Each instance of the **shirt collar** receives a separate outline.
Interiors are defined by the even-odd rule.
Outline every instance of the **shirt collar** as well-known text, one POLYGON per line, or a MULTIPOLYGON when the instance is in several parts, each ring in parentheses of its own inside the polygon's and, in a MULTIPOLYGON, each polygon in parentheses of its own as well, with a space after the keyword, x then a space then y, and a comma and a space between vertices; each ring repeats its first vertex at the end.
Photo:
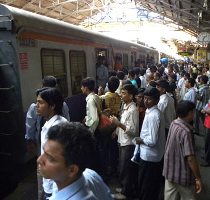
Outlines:
POLYGON ((85 179, 83 175, 80 178, 71 184, 60 190, 49 199, 51 200, 64 199, 62 200, 68 199, 73 196, 83 187, 84 187, 85 183, 85 179))
POLYGON ((132 104, 134 104, 133 100, 132 102, 126 105, 124 102, 123 110, 127 110, 132 104))
POLYGON ((58 119, 59 115, 55 115, 51 118, 49 119, 51 120, 46 121, 45 125, 44 126, 44 127, 49 129, 56 120, 58 119))
POLYGON ((157 105, 152 106, 154 107, 148 108, 147 108, 145 112, 147 113, 147 114, 151 112, 155 109, 158 109, 157 105))
POLYGON ((86 101, 88 101, 94 94, 94 92, 90 92, 92 93, 88 94, 87 98, 86 96, 86 101))
POLYGON ((166 97, 168 95, 165 93, 161 95, 160 94, 160 99, 162 99, 166 97))
POLYGON ((186 126, 192 131, 194 130, 193 126, 192 126, 187 122, 184 120, 180 118, 177 118, 176 120, 177 122, 185 125, 186 126))

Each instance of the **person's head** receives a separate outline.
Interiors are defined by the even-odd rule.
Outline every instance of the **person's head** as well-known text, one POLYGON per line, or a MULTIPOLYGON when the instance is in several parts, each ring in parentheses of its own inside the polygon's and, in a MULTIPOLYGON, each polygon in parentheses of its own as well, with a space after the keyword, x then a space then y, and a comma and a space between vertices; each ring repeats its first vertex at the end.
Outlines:
POLYGON ((158 104, 160 96, 160 93, 157 88, 152 87, 148 87, 144 92, 144 104, 146 108, 150 108, 158 104))
POLYGON ((177 78, 177 75, 173 73, 171 74, 170 74, 168 78, 169 82, 176 82, 177 78))
POLYGON ((42 81, 42 87, 52 87, 52 88, 56 87, 57 83, 57 79, 53 76, 45 76, 42 81))
POLYGON ((189 123, 192 122, 194 116, 195 104, 193 102, 186 100, 181 100, 177 105, 176 112, 178 117, 182 119, 183 119, 189 123))
POLYGON ((92 158, 95 153, 95 142, 89 130, 85 126, 78 122, 73 122, 69 123, 67 122, 51 127, 48 132, 48 139, 43 148, 44 152, 37 160, 38 166, 43 177, 54 180, 56 183, 59 189, 61 189, 77 180, 81 175, 85 168, 91 167, 92 162, 92 158))
POLYGON ((140 68, 139 67, 135 67, 134 70, 134 74, 135 72, 136 77, 139 77, 140 72, 140 68))
POLYGON ((112 76, 116 76, 117 74, 118 73, 114 70, 112 70, 108 72, 108 76, 111 77, 112 76))
POLYGON ((160 93, 160 95, 164 94, 168 91, 169 87, 169 83, 165 80, 160 80, 159 82, 158 80, 156 87, 160 93))
POLYGON ((197 73, 192 73, 191 75, 191 79, 192 78, 196 80, 197 76, 197 73))
POLYGON ((129 84, 132 84, 130 80, 123 80, 122 82, 122 86, 129 84))
POLYGON ((108 88, 110 92, 114 93, 117 89, 119 86, 119 79, 117 77, 113 76, 111 76, 108 81, 108 88))
POLYGON ((154 75, 154 81, 156 81, 160 80, 161 76, 159 72, 155 72, 154 75))
POLYGON ((59 90, 58 90, 55 88, 42 88, 38 90, 37 91, 37 114, 46 118, 47 119, 49 119, 55 115, 62 115, 62 109, 64 100, 62 95, 59 90))
POLYGON ((194 87, 195 83, 195 79, 191 78, 188 78, 186 82, 185 81, 185 86, 186 88, 190 88, 194 87))
POLYGON ((152 80, 150 81, 149 82, 149 86, 154 87, 156 87, 157 83, 153 80, 152 80))
POLYGON ((128 71, 128 77, 130 80, 135 79, 135 73, 133 69, 132 69, 128 71))
POLYGON ((117 78, 120 80, 124 80, 125 76, 125 73, 122 71, 118 71, 117 74, 117 78))
POLYGON ((200 75, 200 83, 203 84, 207 84, 208 80, 208 77, 206 75, 202 75, 201 77, 200 75))
POLYGON ((155 65, 151 65, 153 66, 150 66, 150 71, 151 73, 155 73, 157 71, 157 67, 155 65))
POLYGON ((144 94, 145 88, 139 88, 136 97, 135 95, 137 105, 142 105, 144 101, 144 94))
POLYGON ((83 94, 87 95, 92 92, 94 91, 95 87, 95 80, 93 78, 89 77, 88 77, 84 79, 83 79, 81 83, 81 89, 83 94))
POLYGON ((145 68, 141 68, 140 71, 140 75, 143 76, 144 76, 146 72, 145 68))
POLYGON ((184 75, 184 79, 187 80, 189 77, 190 79, 190 74, 186 72, 184 75))
POLYGON ((121 92, 121 97, 123 101, 125 104, 129 104, 130 102, 135 101, 135 95, 137 94, 137 90, 135 86, 131 84, 125 84, 127 85, 123 85, 121 92))
POLYGON ((169 64, 167 67, 169 75, 171 73, 173 73, 173 64, 169 64))

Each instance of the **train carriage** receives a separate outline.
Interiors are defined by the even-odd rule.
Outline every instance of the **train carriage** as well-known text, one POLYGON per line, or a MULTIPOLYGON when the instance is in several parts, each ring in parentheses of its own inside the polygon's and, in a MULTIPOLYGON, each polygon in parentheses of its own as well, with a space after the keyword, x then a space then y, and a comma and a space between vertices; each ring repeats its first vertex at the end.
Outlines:
MULTIPOLYGON (((25 120, 25 114, 30 104, 35 101, 35 90, 41 87, 41 81, 44 76, 49 75, 54 75, 59 81, 59 87, 65 97, 80 93, 80 83, 83 78, 87 76, 96 77, 96 68, 97 56, 105 56, 109 61, 111 65, 110 69, 113 68, 117 58, 120 60, 121 64, 127 67, 133 66, 135 61, 139 59, 143 62, 147 63, 149 58, 152 62, 157 63, 159 54, 156 50, 144 46, 115 39, 82 29, 64 22, 22 10, 8 6, 0 5, 0 100, 0 157, 1 161, 0 174, 7 174, 4 172, 12 171, 16 165, 24 162, 25 147, 24 142, 25 128, 24 124, 25 120)), ((6 180, 2 179, 3 183, 6 180)))

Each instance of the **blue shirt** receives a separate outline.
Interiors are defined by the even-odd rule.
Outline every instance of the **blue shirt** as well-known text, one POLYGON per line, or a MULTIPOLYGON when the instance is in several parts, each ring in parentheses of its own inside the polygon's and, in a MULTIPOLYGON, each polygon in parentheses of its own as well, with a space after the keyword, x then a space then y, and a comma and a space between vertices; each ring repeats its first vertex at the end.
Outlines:
MULTIPOLYGON (((104 182, 100 176, 93 170, 86 168, 84 172, 83 171, 83 176, 85 179, 85 187, 89 190, 95 195, 96 199, 101 200, 113 200, 113 198, 111 196, 111 192, 109 188, 104 182)), ((53 194, 54 194, 58 191, 55 183, 54 181, 53 190, 53 194)))
POLYGON ((109 188, 108 187, 104 182, 100 176, 94 171, 90 169, 86 168, 84 172, 83 171, 84 178, 85 176, 86 185, 93 193, 97 198, 99 200, 113 200, 112 196, 111 198, 111 193, 109 188))
POLYGON ((190 88, 185 94, 183 100, 187 100, 192 102, 195 103, 196 103, 196 92, 194 87, 190 88))
POLYGON ((91 191, 86 187, 85 186, 85 179, 83 175, 80 178, 71 184, 67 186, 51 196, 49 199, 50 200, 97 200, 97 198, 93 195, 92 191, 91 191))

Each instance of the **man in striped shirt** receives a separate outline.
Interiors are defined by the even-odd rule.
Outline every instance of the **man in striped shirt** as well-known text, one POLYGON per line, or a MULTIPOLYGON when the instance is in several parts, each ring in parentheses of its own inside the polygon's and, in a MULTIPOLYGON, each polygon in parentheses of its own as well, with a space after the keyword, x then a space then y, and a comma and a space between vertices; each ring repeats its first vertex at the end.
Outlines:
POLYGON ((193 119, 195 107, 194 103, 190 101, 186 101, 182 100, 177 106, 177 114, 178 118, 172 122, 170 127, 165 151, 164 162, 163 176, 165 176, 165 200, 171 200, 186 199, 195 200, 195 193, 199 193, 203 190, 203 186, 198 165, 196 160, 195 153, 192 141, 192 133, 191 135, 192 127, 190 124, 193 119), (195 190, 193 189, 193 185, 195 185, 195 190))

